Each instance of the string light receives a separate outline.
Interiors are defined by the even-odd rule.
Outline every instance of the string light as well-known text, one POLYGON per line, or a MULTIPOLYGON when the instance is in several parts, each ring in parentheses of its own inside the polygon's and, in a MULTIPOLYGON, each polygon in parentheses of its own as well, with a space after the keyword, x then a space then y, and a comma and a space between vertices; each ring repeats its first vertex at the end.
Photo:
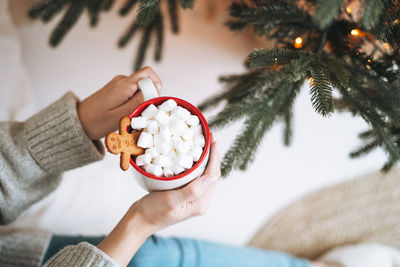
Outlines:
POLYGON ((296 48, 301 48, 303 47, 302 42, 303 44, 303 39, 301 37, 297 37, 296 39, 295 37, 294 46, 296 48))
POLYGON ((350 33, 351 35, 355 36, 359 36, 360 34, 360 30, 356 29, 352 29, 350 33))
POLYGON ((368 69, 372 68, 370 66, 370 65, 367 64, 366 67, 368 69))
POLYGON ((399 23, 399 19, 397 19, 392 23, 395 25, 398 23, 399 23))
POLYGON ((367 60, 370 64, 371 60, 370 59, 367 60))
POLYGON ((350 7, 347 7, 346 10, 347 13, 351 14, 351 10, 352 11, 350 7))

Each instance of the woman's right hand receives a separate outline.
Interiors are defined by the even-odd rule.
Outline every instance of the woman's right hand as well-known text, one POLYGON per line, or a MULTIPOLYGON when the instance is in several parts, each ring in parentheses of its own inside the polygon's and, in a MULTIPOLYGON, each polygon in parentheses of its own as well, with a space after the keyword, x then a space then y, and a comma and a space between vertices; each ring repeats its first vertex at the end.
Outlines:
POLYGON ((214 190, 217 181, 220 177, 220 165, 217 144, 212 136, 210 156, 208 165, 202 176, 196 179, 182 188, 168 191, 153 192, 145 196, 133 204, 130 212, 137 214, 146 226, 151 234, 164 228, 182 221, 194 216, 200 215, 205 213, 208 207, 210 199, 214 190))
POLYGON ((118 224, 112 231, 97 247, 107 254, 117 262, 120 266, 126 266, 139 248, 148 237, 154 233, 162 229, 192 217, 203 214, 207 209, 213 192, 220 175, 220 165, 217 145, 212 135, 212 141, 210 155, 208 165, 202 176, 194 180, 182 188, 168 191, 154 192, 148 194, 133 204, 125 215, 118 224))

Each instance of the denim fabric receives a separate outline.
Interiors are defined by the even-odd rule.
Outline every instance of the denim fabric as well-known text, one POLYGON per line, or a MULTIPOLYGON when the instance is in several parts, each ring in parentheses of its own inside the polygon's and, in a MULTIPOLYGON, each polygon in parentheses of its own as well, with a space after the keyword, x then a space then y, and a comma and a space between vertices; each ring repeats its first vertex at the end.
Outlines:
MULTIPOLYGON (((236 247, 193 239, 181 238, 166 238, 155 236, 151 236, 142 246, 137 252, 127 267, 310 267, 310 263, 306 260, 302 259, 298 259, 286 254, 280 252, 270 251, 249 247, 236 247)), ((52 238, 43 262, 45 262, 52 256, 65 246, 86 242, 97 245, 104 239, 104 236, 93 237, 81 236, 68 236, 54 235, 52 238)))

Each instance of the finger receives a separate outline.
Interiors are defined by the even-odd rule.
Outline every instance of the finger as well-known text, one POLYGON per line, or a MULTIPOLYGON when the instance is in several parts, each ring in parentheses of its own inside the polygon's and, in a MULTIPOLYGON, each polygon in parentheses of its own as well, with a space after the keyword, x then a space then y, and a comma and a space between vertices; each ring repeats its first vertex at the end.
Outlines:
POLYGON ((217 184, 217 181, 213 181, 215 182, 212 182, 205 193, 199 199, 195 201, 194 206, 195 207, 193 211, 194 215, 201 215, 205 214, 208 209, 217 184))
POLYGON ((139 90, 127 101, 123 104, 115 109, 114 108, 114 112, 115 112, 121 116, 128 115, 137 107, 144 102, 144 98, 142 92, 139 90))
POLYGON ((124 75, 118 75, 114 77, 111 81, 117 81, 128 77, 124 75))
POLYGON ((130 76, 128 78, 131 83, 137 84, 139 80, 143 79, 144 78, 150 78, 153 82, 154 83, 158 93, 158 95, 161 95, 162 82, 158 75, 149 67, 145 67, 134 73, 130 76))
POLYGON ((207 192, 208 188, 212 183, 213 182, 217 180, 219 178, 216 176, 201 176, 182 188, 174 190, 176 193, 175 197, 176 197, 178 202, 181 203, 185 203, 195 201, 199 199, 207 192))
POLYGON ((221 175, 220 166, 220 162, 219 155, 218 146, 215 140, 213 135, 212 134, 212 139, 210 155, 207 167, 203 174, 204 175, 216 176, 220 177, 221 175))

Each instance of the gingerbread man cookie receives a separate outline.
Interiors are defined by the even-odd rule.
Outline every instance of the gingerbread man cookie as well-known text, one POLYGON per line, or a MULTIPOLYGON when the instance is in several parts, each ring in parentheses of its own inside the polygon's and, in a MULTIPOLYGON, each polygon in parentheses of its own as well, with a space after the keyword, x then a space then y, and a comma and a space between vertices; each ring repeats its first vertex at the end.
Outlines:
POLYGON ((120 161, 120 165, 121 169, 125 171, 128 170, 130 163, 130 159, 131 155, 137 156, 145 153, 144 149, 137 146, 137 142, 141 133, 141 131, 130 133, 127 131, 127 127, 131 124, 130 117, 123 117, 120 121, 119 133, 111 132, 113 133, 108 133, 105 139, 105 144, 108 151, 114 154, 118 154, 121 153, 120 161))

